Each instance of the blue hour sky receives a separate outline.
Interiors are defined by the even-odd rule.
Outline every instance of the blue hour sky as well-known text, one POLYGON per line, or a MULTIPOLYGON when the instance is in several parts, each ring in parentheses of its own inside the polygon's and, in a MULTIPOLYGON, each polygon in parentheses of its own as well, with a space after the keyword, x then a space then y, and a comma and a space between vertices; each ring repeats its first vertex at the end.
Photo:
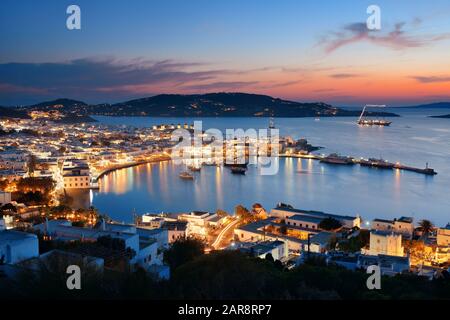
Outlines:
POLYGON ((129 1, 1 0, 0 8, 0 105, 30 103, 58 97, 74 98, 89 102, 112 102, 161 93, 200 93, 216 91, 240 91, 267 94, 288 99, 306 101, 323 101, 340 105, 358 105, 362 103, 386 103, 394 105, 450 99, 450 63, 448 57, 450 46, 450 4, 449 0, 427 1, 402 0, 392 1, 311 1, 201 0, 129 1), (366 9, 372 3, 381 7, 382 31, 370 32, 363 28, 367 18, 366 9), (66 9, 71 3, 81 7, 81 30, 66 30, 66 9))

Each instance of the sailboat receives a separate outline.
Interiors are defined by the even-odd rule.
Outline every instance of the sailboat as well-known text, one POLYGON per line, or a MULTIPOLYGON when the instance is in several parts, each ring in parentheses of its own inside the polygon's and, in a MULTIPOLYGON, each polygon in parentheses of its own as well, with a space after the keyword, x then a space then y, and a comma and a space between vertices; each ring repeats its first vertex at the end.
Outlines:
POLYGON ((387 107, 384 105, 365 105, 361 114, 357 122, 358 125, 371 126, 377 125, 380 126, 390 126, 390 125, 392 122, 391 121, 376 119, 375 120, 369 119, 364 118, 364 113, 365 115, 366 108, 371 107, 387 107))
POLYGON ((275 123, 274 118, 275 117, 271 116, 269 122, 269 129, 275 129, 275 123))

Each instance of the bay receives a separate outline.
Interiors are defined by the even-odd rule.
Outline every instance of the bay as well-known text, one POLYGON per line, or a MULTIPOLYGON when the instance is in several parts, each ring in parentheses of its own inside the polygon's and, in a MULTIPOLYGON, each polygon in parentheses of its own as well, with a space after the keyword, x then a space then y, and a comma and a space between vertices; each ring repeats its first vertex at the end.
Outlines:
MULTIPOLYGON (((311 144, 324 147, 318 152, 326 154, 333 152, 356 157, 381 157, 387 160, 423 168, 427 163, 439 173, 435 176, 426 176, 418 173, 395 170, 384 170, 354 166, 348 167, 325 164, 305 159, 279 159, 279 173, 272 176, 260 176, 256 167, 251 166, 245 176, 231 174, 228 168, 204 167, 196 176, 194 181, 184 181, 177 176, 182 169, 171 162, 149 164, 115 171, 102 178, 100 191, 91 191, 87 201, 116 220, 131 222, 133 212, 140 214, 148 212, 185 212, 193 210, 213 211, 223 209, 232 212, 236 205, 241 204, 248 207, 257 202, 270 209, 280 202, 288 203, 298 208, 323 211, 340 214, 361 215, 366 221, 376 217, 390 219, 411 215, 416 220, 429 219, 438 225, 444 225, 450 221, 450 120, 426 117, 430 115, 442 114, 443 110, 396 109, 391 111, 401 114, 400 118, 392 118, 393 122, 390 127, 360 127, 355 124, 357 118, 276 118, 275 123, 281 135, 307 139, 311 144)), ((242 128, 264 129, 268 126, 268 118, 159 118, 137 117, 110 117, 96 116, 101 124, 115 125, 150 126, 158 124, 185 123, 202 120, 203 129, 216 128, 220 130, 242 128)))

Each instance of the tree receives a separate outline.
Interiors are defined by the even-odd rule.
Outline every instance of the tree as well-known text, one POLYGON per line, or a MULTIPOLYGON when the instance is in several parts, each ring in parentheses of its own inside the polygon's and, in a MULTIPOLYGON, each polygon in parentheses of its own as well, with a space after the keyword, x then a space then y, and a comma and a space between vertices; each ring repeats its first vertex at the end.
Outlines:
POLYGON ((422 237, 426 239, 429 235, 434 229, 434 226, 430 220, 428 220, 424 219, 419 222, 419 227, 422 232, 422 237))
POLYGON ((265 209, 264 209, 260 203, 254 203, 252 207, 252 215, 255 216, 255 219, 266 219, 267 217, 267 213, 265 209))
POLYGON ((196 239, 186 238, 188 239, 179 239, 173 243, 171 247, 166 251, 164 253, 164 260, 170 267, 172 271, 175 270, 186 263, 193 260, 198 257, 204 254, 204 243, 196 239))
POLYGON ((287 233, 287 226, 284 224, 282 224, 279 229, 279 232, 284 235, 288 234, 287 233))
POLYGON ((275 261, 272 254, 271 253, 267 253, 269 254, 266 254, 265 258, 266 260, 271 262, 273 263, 275 261))
POLYGON ((221 209, 218 209, 216 212, 217 215, 222 218, 228 216, 228 213, 225 211, 221 209))
POLYGON ((265 260, 249 256, 238 251, 227 250, 223 250, 204 255, 176 269, 171 280, 171 286, 174 292, 172 298, 180 299, 267 299, 279 297, 283 297, 284 285, 284 281, 280 276, 280 272, 275 268, 273 263, 265 260))
POLYGON ((8 180, 4 179, 2 180, 0 180, 0 190, 5 190, 9 185, 9 184, 8 180))
POLYGON ((34 173, 36 169, 37 163, 37 158, 34 154, 30 154, 28 157, 28 161, 27 163, 28 169, 28 173, 32 178, 34 175, 34 173))
POLYGON ((345 251, 348 252, 357 252, 361 250, 361 248, 365 247, 369 244, 370 240, 370 232, 367 230, 359 230, 359 231, 358 235, 345 240, 339 242, 338 245, 339 250, 345 251))
POLYGON ((323 230, 325 230, 329 231, 338 229, 342 227, 342 223, 335 219, 331 217, 329 217, 324 219, 320 222, 318 227, 323 230))
POLYGON ((235 207, 235 212, 236 216, 243 220, 245 222, 250 222, 253 220, 253 216, 252 215, 249 211, 248 209, 241 205, 239 205, 235 207))

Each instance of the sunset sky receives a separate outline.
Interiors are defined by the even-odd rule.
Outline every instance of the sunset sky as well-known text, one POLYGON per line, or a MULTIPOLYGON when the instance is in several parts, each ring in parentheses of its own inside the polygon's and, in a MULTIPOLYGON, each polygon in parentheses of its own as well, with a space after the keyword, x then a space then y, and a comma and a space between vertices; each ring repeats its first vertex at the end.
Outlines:
POLYGON ((387 104, 393 106, 450 100, 450 1, 444 0, 301 1, 297 0, 160 0, 108 1, 66 0, 1 0, 0 5, 0 105, 27 104, 62 97, 77 99, 90 103, 115 102, 162 93, 199 93, 225 91, 260 93, 297 101, 322 101, 341 106, 356 106, 368 103, 387 104), (382 31, 368 31, 365 24, 367 17, 366 8, 373 3, 381 7, 382 31), (80 5, 82 29, 69 31, 66 27, 66 8, 71 4, 80 5))

